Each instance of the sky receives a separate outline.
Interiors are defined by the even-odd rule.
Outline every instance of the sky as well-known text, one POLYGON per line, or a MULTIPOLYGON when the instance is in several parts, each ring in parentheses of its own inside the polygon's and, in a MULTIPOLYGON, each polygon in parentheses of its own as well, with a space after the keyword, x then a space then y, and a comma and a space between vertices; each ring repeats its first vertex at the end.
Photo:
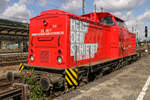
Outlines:
MULTIPOLYGON (((134 28, 134 32, 138 34, 137 38, 143 38, 144 40, 144 27, 147 26, 150 30, 150 0, 85 0, 85 13, 89 13, 94 11, 94 6, 96 3, 97 12, 100 12, 102 7, 104 11, 109 12, 124 20, 125 20, 129 30, 131 30, 133 26, 134 28)), ((77 14, 77 15, 81 15, 82 13, 82 0, 0 0, 0 18, 13 20, 21 22, 29 22, 29 19, 39 14, 40 14, 41 11, 46 10, 55 9, 59 9, 77 14)))

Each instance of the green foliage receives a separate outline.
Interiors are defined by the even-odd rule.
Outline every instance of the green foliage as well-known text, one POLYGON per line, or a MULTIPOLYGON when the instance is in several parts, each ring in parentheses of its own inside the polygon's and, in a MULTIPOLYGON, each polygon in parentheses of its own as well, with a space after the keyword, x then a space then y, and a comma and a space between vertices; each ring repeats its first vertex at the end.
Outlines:
POLYGON ((45 100, 44 94, 39 85, 40 84, 36 84, 36 85, 31 87, 31 92, 30 97, 31 95, 32 100, 45 100))
POLYGON ((41 88, 40 87, 39 82, 40 78, 36 76, 33 68, 32 68, 25 70, 31 74, 29 76, 23 75, 22 78, 23 83, 28 84, 30 87, 30 96, 32 100, 45 100, 45 97, 43 92, 41 88))

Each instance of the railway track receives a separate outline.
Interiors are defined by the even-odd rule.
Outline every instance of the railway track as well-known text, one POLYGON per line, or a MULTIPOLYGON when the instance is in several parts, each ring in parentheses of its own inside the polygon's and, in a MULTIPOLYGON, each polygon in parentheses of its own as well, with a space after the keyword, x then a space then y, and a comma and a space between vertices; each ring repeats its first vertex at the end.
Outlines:
POLYGON ((12 98, 13 100, 21 100, 22 90, 20 89, 9 89, 7 90, 2 91, 4 92, 0 92, 0 100, 8 99, 12 98), (19 99, 19 98, 20 98, 21 99, 19 99))
MULTIPOLYGON (((0 91, 2 91, 9 88, 11 85, 6 78, 1 78, 0 81, 0 91)), ((0 98, 0 100, 1 100, 1 99, 0 98)))
POLYGON ((1 78, 0 81, 0 100, 7 100, 5 99, 9 100, 7 99, 17 100, 21 100, 22 92, 22 90, 21 89, 17 89, 13 88, 11 82, 10 84, 6 78, 1 78))
POLYGON ((16 60, 18 61, 13 61, 5 62, 1 62, 0 65, 1 66, 14 65, 22 63, 27 63, 27 60, 16 60))
POLYGON ((3 53, 5 54, 0 54, 0 66, 14 65, 16 64, 23 63, 27 63, 27 61, 28 53, 3 53))

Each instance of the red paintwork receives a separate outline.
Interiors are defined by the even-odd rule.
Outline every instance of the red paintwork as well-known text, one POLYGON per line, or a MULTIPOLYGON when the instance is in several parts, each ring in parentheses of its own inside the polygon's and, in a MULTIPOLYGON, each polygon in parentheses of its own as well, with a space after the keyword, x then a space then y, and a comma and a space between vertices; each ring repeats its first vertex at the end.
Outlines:
MULTIPOLYGON (((97 51, 98 52, 94 53, 94 58, 91 58, 91 62, 93 62, 110 59, 115 59, 137 53, 136 52, 135 45, 135 34, 129 32, 125 27, 119 28, 119 27, 115 21, 115 18, 123 22, 124 21, 120 19, 111 14, 106 12, 100 13, 92 13, 80 16, 76 15, 66 12, 59 10, 55 9, 53 10, 43 11, 41 14, 31 19, 30 20, 29 44, 29 51, 28 64, 30 65, 46 67, 59 68, 69 68, 75 66, 75 60, 73 56, 71 56, 71 38, 69 37, 72 37, 71 32, 72 32, 70 22, 71 24, 70 19, 75 19, 84 22, 88 23, 88 31, 85 32, 84 44, 97 45, 97 51), (115 23, 115 25, 111 26, 105 25, 100 22, 99 23, 99 18, 104 17, 106 16, 112 16, 113 19, 115 23), (58 56, 62 56, 63 60, 62 64, 57 63, 57 58, 58 56), (32 62, 30 59, 30 55, 34 55, 34 59, 32 62), (43 21, 47 21, 46 22, 44 26, 43 21), (121 32, 124 32, 124 35, 121 34, 121 32), (61 53, 58 52, 58 50, 61 50, 61 53)), ((87 64, 89 63, 89 59, 84 59, 82 60, 78 60, 77 63, 78 65, 87 64)), ((76 28, 79 29, 84 30, 84 28, 79 28, 84 24, 80 23, 81 26, 76 28)), ((79 39, 83 33, 80 32, 79 36, 75 35, 79 39)), ((83 47, 81 44, 81 48, 80 52, 85 58, 85 54, 84 56, 81 51, 83 47)), ((89 54, 87 48, 86 55, 89 54)), ((94 50, 93 48, 91 47, 94 50)))

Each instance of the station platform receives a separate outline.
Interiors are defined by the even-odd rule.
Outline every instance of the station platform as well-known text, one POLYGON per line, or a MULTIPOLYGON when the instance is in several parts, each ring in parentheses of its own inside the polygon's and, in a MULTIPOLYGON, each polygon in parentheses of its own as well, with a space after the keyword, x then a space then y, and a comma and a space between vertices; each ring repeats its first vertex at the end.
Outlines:
POLYGON ((118 70, 100 78, 94 81, 75 90, 54 99, 55 100, 150 100, 150 56, 147 56, 130 65, 124 67, 118 70))

